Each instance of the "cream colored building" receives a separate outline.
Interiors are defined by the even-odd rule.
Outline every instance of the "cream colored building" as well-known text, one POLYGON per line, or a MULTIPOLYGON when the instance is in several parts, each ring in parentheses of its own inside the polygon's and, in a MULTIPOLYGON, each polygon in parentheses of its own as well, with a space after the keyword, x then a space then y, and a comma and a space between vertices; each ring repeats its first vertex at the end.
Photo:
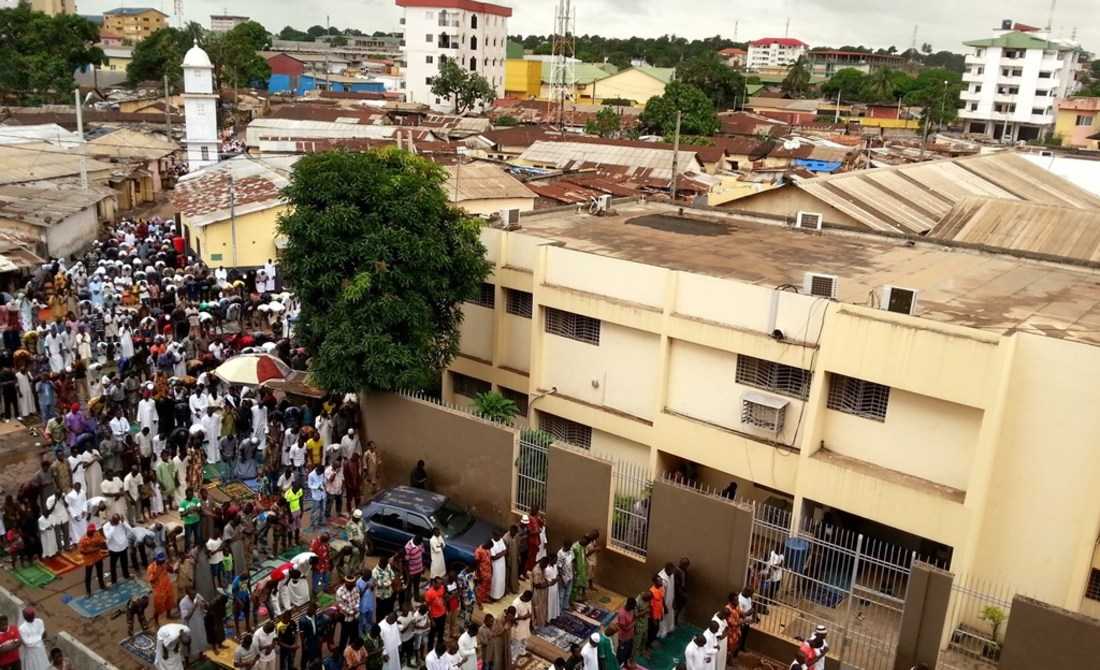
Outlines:
POLYGON ((29 3, 33 11, 41 12, 51 16, 62 14, 76 14, 76 5, 75 0, 31 0, 29 3))
POLYGON ((103 12, 103 30, 120 35, 132 44, 143 40, 158 30, 168 27, 168 15, 156 9, 148 7, 121 7, 103 12))
POLYGON ((537 195, 528 189, 525 185, 497 164, 475 161, 468 163, 444 166, 448 176, 443 188, 451 202, 470 214, 487 217, 505 210, 517 210, 524 212, 533 210, 537 195))
POLYGON ((740 494, 757 501, 787 499, 797 517, 837 510, 861 532, 938 558, 954 572, 984 577, 1070 609, 1100 614, 1100 592, 1085 596, 1087 584, 1100 578, 1100 491, 1100 413, 1100 296, 1100 271, 958 248, 931 241, 908 242, 874 232, 796 230, 764 217, 752 219, 632 201, 601 218, 569 209, 523 215, 519 230, 484 229, 481 235, 494 271, 477 299, 465 304, 460 353, 444 376, 444 397, 463 404, 476 392, 495 387, 519 402, 528 420, 561 438, 621 460, 645 464, 653 474, 693 465, 704 483, 720 487, 736 480, 740 494))

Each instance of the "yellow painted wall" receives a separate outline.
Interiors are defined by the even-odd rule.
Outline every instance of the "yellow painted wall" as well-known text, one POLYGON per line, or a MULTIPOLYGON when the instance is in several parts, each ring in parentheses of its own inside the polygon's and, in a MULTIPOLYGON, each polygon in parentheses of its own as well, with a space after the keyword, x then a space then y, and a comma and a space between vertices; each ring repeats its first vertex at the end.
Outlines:
MULTIPOLYGON (((268 209, 236 216, 237 259, 237 267, 261 267, 267 260, 276 258, 277 252, 274 241, 277 234, 277 218, 287 207, 277 206, 268 209)), ((196 226, 187 226, 191 231, 192 249, 196 249, 196 240, 200 245, 201 257, 209 266, 216 267, 222 265, 228 268, 233 266, 233 252, 231 224, 226 220, 200 227, 196 226), (220 253, 219 259, 214 257, 220 253)))
POLYGON ((540 95, 541 79, 541 62, 521 59, 506 59, 505 64, 505 91, 506 95, 528 98, 536 98, 540 95))
POLYGON ((494 324, 494 310, 472 303, 463 303, 463 320, 460 327, 460 352, 478 359, 492 361, 492 355, 494 324))
POLYGON ((491 365, 460 356, 450 368, 497 385, 538 393, 531 407, 593 427, 593 448, 657 468, 682 457, 706 468, 706 482, 718 486, 736 478, 755 500, 770 496, 764 486, 792 497, 796 513, 806 499, 873 520, 889 528, 945 544, 953 549, 952 569, 1077 610, 1096 611, 1082 596, 1100 532, 1099 459, 1100 415, 1087 409, 1100 404, 1100 348, 1019 333, 1007 336, 714 277, 627 262, 555 246, 521 231, 484 230, 481 235, 495 266, 492 282, 533 292, 536 313, 531 321, 506 315, 500 293, 492 322, 497 331, 491 365), (739 399, 745 389, 734 380, 737 353, 816 370, 807 401, 790 399, 787 428, 781 438, 792 446, 780 448, 740 424, 739 399), (885 423, 860 418, 827 409, 827 371, 890 385, 891 397, 885 423), (602 319, 599 347, 544 333, 542 313, 548 306, 602 319), (529 370, 516 365, 524 332, 528 334, 529 370), (789 335, 781 342, 770 337, 773 297, 776 326, 789 335))
POLYGON ((470 215, 487 216, 496 214, 505 209, 517 209, 522 212, 533 211, 535 198, 495 198, 472 200, 465 200, 456 204, 470 215))
POLYGON ((663 95, 665 87, 665 83, 636 69, 628 69, 595 82, 585 87, 585 96, 597 101, 617 98, 633 100, 637 106, 643 106, 651 97, 663 95))
POLYGON ((1056 117, 1054 134, 1062 138, 1063 146, 1067 146, 1083 148, 1096 147, 1098 142, 1087 138, 1100 131, 1100 112, 1093 112, 1068 109, 1060 110, 1056 111, 1056 117), (1092 115, 1092 124, 1087 126, 1076 126, 1077 115, 1092 115))
POLYGON ((100 70, 115 71, 125 71, 132 60, 132 58, 113 57, 109 57, 104 65, 100 66, 100 70))

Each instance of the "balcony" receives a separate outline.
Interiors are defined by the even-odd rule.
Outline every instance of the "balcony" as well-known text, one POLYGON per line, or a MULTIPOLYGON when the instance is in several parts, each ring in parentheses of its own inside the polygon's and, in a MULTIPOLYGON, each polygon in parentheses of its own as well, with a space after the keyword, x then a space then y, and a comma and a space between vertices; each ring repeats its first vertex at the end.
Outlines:
POLYGON ((984 79, 984 73, 980 74, 967 71, 963 73, 962 77, 962 81, 966 82, 981 83, 984 79))
POLYGON ((965 56, 965 65, 984 65, 986 61, 984 57, 985 56, 981 57, 971 54, 965 56))

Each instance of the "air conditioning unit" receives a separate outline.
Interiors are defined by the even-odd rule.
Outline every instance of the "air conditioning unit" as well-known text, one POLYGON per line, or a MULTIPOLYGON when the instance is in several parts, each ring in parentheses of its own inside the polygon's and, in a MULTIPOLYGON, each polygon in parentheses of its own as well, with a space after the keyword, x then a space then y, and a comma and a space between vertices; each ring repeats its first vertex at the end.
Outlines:
POLYGON ((610 211, 612 202, 612 196, 608 194, 604 194, 592 198, 589 205, 589 213, 596 215, 603 215, 610 211))
POLYGON ((512 209, 506 209, 500 210, 500 217, 501 225, 505 227, 519 225, 520 217, 520 210, 514 208, 512 209))
POLYGON ((807 295, 822 297, 832 299, 836 298, 838 283, 838 276, 808 272, 804 274, 803 293, 807 295))
POLYGON ((795 228, 820 231, 823 223, 823 215, 819 213, 798 211, 795 221, 795 228))
POLYGON ((915 314, 917 303, 917 298, 918 290, 908 288, 893 286, 883 286, 880 290, 880 308, 892 312, 911 315, 915 314))
POLYGON ((790 402, 786 399, 754 391, 747 391, 741 397, 741 423, 746 426, 765 430, 777 436, 783 431, 786 409, 790 402))

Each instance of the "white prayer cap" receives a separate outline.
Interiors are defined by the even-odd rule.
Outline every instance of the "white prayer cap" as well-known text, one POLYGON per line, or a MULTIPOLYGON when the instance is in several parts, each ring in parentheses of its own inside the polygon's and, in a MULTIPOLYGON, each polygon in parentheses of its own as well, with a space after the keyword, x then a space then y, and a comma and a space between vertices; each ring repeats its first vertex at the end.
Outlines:
POLYGON ((598 644, 600 640, 600 634, 597 632, 595 632, 590 635, 589 640, 594 644, 598 644))

